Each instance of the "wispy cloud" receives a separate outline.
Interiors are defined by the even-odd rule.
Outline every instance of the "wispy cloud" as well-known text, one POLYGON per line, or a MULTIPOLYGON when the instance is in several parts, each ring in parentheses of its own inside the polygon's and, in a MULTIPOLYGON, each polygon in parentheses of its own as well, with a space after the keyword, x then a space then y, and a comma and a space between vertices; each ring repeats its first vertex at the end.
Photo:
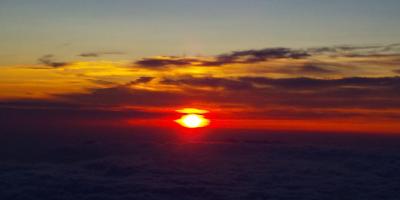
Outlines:
POLYGON ((154 77, 144 76, 142 76, 135 80, 130 82, 130 83, 127 84, 129 85, 133 85, 145 83, 148 83, 154 79, 154 77))
POLYGON ((116 51, 106 51, 104 52, 85 52, 78 55, 78 56, 83 57, 98 57, 108 55, 120 55, 125 54, 124 52, 116 51))
POLYGON ((55 56, 51 54, 48 54, 43 56, 38 59, 39 63, 43 64, 50 67, 56 68, 63 67, 69 64, 68 62, 64 62, 56 61, 54 59, 55 56))

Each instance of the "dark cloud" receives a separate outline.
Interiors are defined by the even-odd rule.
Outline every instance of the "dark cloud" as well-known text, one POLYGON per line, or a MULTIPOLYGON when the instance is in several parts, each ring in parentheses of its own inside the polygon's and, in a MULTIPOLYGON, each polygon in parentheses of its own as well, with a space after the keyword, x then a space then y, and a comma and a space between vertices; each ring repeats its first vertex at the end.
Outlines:
POLYGON ((393 70, 394 73, 400 74, 400 69, 395 69, 397 70, 393 70))
POLYGON ((66 100, 78 103, 85 103, 90 105, 107 106, 123 106, 127 105, 144 106, 175 106, 184 104, 184 102, 190 100, 190 94, 179 93, 175 92, 163 91, 151 91, 143 89, 136 89, 129 87, 129 83, 128 85, 123 85, 112 87, 107 88, 93 89, 86 94, 71 94, 59 95, 58 97, 66 100))
MULTIPOLYGON (((30 121, 49 119, 53 120, 60 119, 114 119, 155 117, 160 116, 161 113, 153 113, 131 110, 120 110, 124 107, 142 107, 146 108, 165 107, 179 107, 186 106, 190 103, 199 102, 224 107, 247 108, 238 115, 242 118, 254 116, 265 118, 293 119, 330 118, 340 118, 361 117, 387 119, 399 118, 400 113, 395 110, 400 109, 400 77, 366 78, 360 77, 336 79, 298 78, 283 78, 277 79, 262 77, 236 77, 229 78, 207 77, 167 77, 159 81, 159 84, 178 86, 179 90, 150 90, 133 88, 131 84, 111 86, 113 87, 92 89, 85 93, 54 95, 54 99, 46 100, 20 100, 0 102, 1 116, 8 119, 15 114, 20 114, 13 120, 34 118, 30 121), (376 112, 386 110, 394 112, 387 114, 370 114, 376 112), (352 110, 359 108, 372 111, 366 112, 360 112, 352 110), (255 110, 264 111, 255 115, 251 114, 255 110), (343 109, 339 112, 332 111, 332 109, 343 109)), ((139 78, 137 82, 146 82, 152 78, 139 78)))
POLYGON ((301 108, 299 109, 277 108, 271 108, 269 109, 260 109, 255 111, 241 112, 237 112, 229 113, 231 118, 242 119, 248 119, 246 118, 255 119, 263 119, 267 118, 276 119, 294 119, 298 120, 321 119, 337 119, 360 118, 364 118, 366 117, 371 118, 371 116, 382 119, 393 119, 400 120, 400 112, 381 112, 374 110, 372 110, 367 114, 364 112, 336 110, 334 109, 330 110, 324 109, 301 108))
POLYGON ((98 57, 106 55, 120 55, 125 53, 116 51, 114 52, 87 52, 79 54, 78 56, 83 57, 98 57))
POLYGON ((57 68, 65 66, 69 64, 70 63, 64 62, 62 62, 54 61, 54 55, 50 54, 46 55, 45 55, 38 59, 39 63, 43 64, 50 67, 57 68))
POLYGON ((400 77, 364 78, 360 77, 336 79, 294 78, 284 78, 276 79, 261 77, 246 77, 228 78, 206 77, 186 77, 165 78, 160 80, 159 84, 180 86, 180 91, 173 90, 169 91, 136 89, 125 85, 106 88, 92 89, 88 94, 67 94, 57 96, 65 100, 76 103, 84 103, 89 105, 108 106, 121 106, 125 105, 138 106, 183 106, 189 102, 197 101, 211 103, 217 105, 238 105, 255 108, 262 106, 263 107, 294 107, 298 109, 313 108, 362 108, 369 109, 400 108, 400 77))
POLYGON ((143 76, 135 80, 130 82, 130 83, 127 84, 129 85, 133 85, 145 83, 151 82, 154 78, 155 77, 143 76))
POLYGON ((155 68, 160 68, 165 67, 171 65, 178 66, 182 66, 189 65, 193 62, 197 62, 200 61, 196 59, 182 58, 171 56, 167 56, 169 57, 155 58, 145 58, 136 62, 136 64, 144 67, 155 68))
MULTIPOLYGON (((389 58, 387 59, 394 58, 399 58, 400 56, 400 54, 398 53, 365 53, 361 53, 354 52, 350 53, 342 54, 341 56, 352 58, 389 58)), ((383 64, 386 62, 382 61, 381 64, 383 64)))
POLYGON ((308 48, 307 51, 311 53, 317 53, 315 54, 322 53, 336 53, 353 51, 362 50, 372 50, 382 48, 386 46, 378 45, 361 46, 347 45, 342 45, 340 46, 336 46, 322 47, 308 48))
POLYGON ((80 105, 78 104, 52 99, 53 100, 37 99, 15 99, 13 100, 6 100, 0 101, 0 108, 18 108, 27 109, 32 108, 37 109, 35 108, 46 109, 71 109, 80 108, 80 105))
POLYGON ((288 89, 292 88, 296 89, 301 88, 337 88, 343 87, 346 88, 362 88, 367 89, 371 88, 392 87, 396 88, 400 86, 400 77, 387 77, 375 78, 359 77, 355 77, 336 79, 327 79, 305 78, 287 78, 275 79, 263 77, 240 77, 240 81, 241 80, 258 84, 271 86, 280 88, 284 88, 288 89))
POLYGON ((102 85, 110 86, 112 85, 116 85, 116 83, 110 81, 95 79, 87 79, 90 81, 97 84, 102 85))
POLYGON ((160 83, 164 84, 179 85, 186 85, 191 86, 204 87, 225 88, 231 90, 239 90, 250 89, 254 86, 250 83, 233 79, 222 78, 208 77, 199 78, 189 77, 184 77, 186 78, 182 78, 174 79, 166 78, 160 81, 160 83))
MULTIPOLYGON (((308 59, 309 62, 320 62, 315 59, 309 59, 311 58, 320 54, 325 54, 336 57, 336 56, 368 58, 383 57, 394 59, 399 57, 400 47, 399 49, 400 44, 391 44, 389 45, 370 45, 360 46, 348 45, 325 47, 321 47, 302 49, 280 48, 268 48, 256 50, 250 50, 236 51, 211 57, 212 58, 196 57, 162 56, 163 57, 145 58, 134 63, 136 64, 134 65, 148 68, 159 69, 170 66, 222 66, 230 64, 252 64, 269 61, 275 59, 308 59)), ((322 69, 321 66, 313 65, 315 66, 304 66, 304 71, 298 71, 296 72, 326 73, 332 73, 333 71, 329 71, 326 69, 322 69)))
POLYGON ((0 140, 0 178, 2 185, 0 189, 0 199, 46 200, 59 199, 98 199, 105 200, 128 199, 148 199, 155 200, 164 199, 211 200, 215 199, 224 200, 241 199, 245 200, 260 199, 323 199, 329 200, 346 199, 399 199, 398 186, 400 161, 398 153, 399 143, 399 136, 358 134, 308 133, 294 133, 247 130, 218 130, 217 134, 209 134, 193 142, 187 142, 176 140, 181 134, 172 134, 169 129, 147 131, 132 129, 125 131, 115 127, 104 130, 98 129, 73 129, 69 132, 53 132, 47 135, 36 132, 30 132, 22 137, 8 135, 0 140), (85 139, 96 140, 95 144, 84 142, 85 139), (68 134, 72 132, 79 134, 68 134))
POLYGON ((97 127, 100 125, 109 126, 119 122, 122 127, 122 121, 136 119, 156 119, 168 116, 168 113, 161 112, 145 111, 138 109, 134 109, 120 108, 114 104, 107 104, 98 102, 94 99, 88 100, 85 102, 71 102, 69 103, 55 99, 51 100, 32 100, 27 99, 23 100, 18 100, 0 101, 0 122, 2 130, 12 132, 17 130, 18 134, 25 131, 36 130, 42 130, 56 129, 59 127, 68 127, 60 131, 65 131, 69 128, 89 125, 95 123, 97 127))
POLYGON ((98 57, 99 55, 99 53, 81 53, 83 54, 79 54, 78 56, 83 57, 98 57))
POLYGON ((353 52, 372 53, 396 51, 400 49, 397 48, 400 46, 400 44, 396 44, 382 45, 344 45, 332 46, 322 47, 308 48, 306 51, 312 54, 329 53, 334 53, 332 54, 339 53, 348 53, 353 52))
POLYGON ((260 69, 263 71, 261 72, 272 73, 277 73, 290 75, 303 76, 323 75, 336 74, 340 71, 332 68, 347 67, 349 66, 346 66, 334 63, 314 62, 310 62, 299 66, 287 66, 276 68, 268 68, 266 65, 265 69, 260 69))
POLYGON ((328 69, 315 65, 311 64, 306 64, 308 65, 301 66, 299 70, 298 71, 299 73, 314 74, 329 74, 338 72, 336 70, 332 70, 328 69))
POLYGON ((245 64, 256 63, 266 61, 272 59, 286 58, 297 59, 307 58, 311 55, 306 52, 301 50, 295 50, 287 48, 264 48, 266 49, 257 50, 235 51, 231 53, 227 54, 220 55, 216 57, 216 61, 212 62, 204 63, 204 65, 221 65, 237 63, 247 63, 245 64))
POLYGON ((180 79, 166 79, 160 82, 163 84, 171 84, 199 87, 224 88, 225 92, 212 91, 199 98, 208 101, 218 101, 214 103, 235 103, 254 106, 265 105, 271 105, 292 106, 302 108, 306 107, 325 108, 333 107, 336 108, 362 107, 367 108, 400 108, 400 96, 398 91, 400 90, 400 78, 396 77, 372 78, 361 78, 357 77, 353 78, 333 79, 295 78, 286 78, 276 79, 261 77, 243 77, 227 79, 225 78, 203 78, 185 77, 180 79))
POLYGON ((219 55, 213 58, 212 57, 212 61, 199 58, 188 58, 172 56, 168 56, 157 58, 146 58, 138 61, 134 64, 145 67, 159 68, 171 65, 178 66, 196 65, 197 66, 220 66, 230 64, 248 64, 261 62, 266 61, 273 59, 286 58, 295 59, 299 59, 306 58, 310 56, 307 52, 300 50, 295 50, 287 48, 267 48, 265 49, 257 50, 235 51, 231 53, 219 55))

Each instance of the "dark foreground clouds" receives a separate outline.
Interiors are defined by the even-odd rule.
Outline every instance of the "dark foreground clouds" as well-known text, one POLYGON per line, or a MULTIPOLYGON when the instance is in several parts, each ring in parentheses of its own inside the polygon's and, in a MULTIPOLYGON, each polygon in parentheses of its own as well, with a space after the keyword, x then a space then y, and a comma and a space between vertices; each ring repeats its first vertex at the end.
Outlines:
POLYGON ((315 134, 297 133, 293 134, 246 131, 229 131, 217 130, 207 133, 197 133, 200 138, 191 140, 184 139, 185 134, 168 130, 149 130, 112 128, 76 129, 59 128, 45 129, 41 132, 28 131, 17 134, 2 132, 0 144, 0 198, 10 200, 44 200, 101 199, 105 200, 126 199, 235 199, 243 200, 262 199, 291 199, 295 200, 324 199, 330 200, 343 199, 373 200, 378 199, 399 200, 400 162, 399 151, 400 138, 395 136, 335 134, 315 134))
POLYGON ((31 109, 43 114, 50 113, 60 116, 71 116, 70 115, 99 118, 128 118, 138 114, 139 118, 147 115, 157 117, 159 113, 143 113, 139 110, 124 110, 125 107, 158 108, 172 108, 192 106, 198 104, 209 104, 224 108, 229 112, 230 108, 246 108, 240 116, 247 117, 256 115, 257 118, 301 119, 320 118, 341 118, 356 117, 388 119, 400 119, 400 77, 369 78, 359 77, 332 79, 300 78, 271 78, 246 76, 226 78, 216 77, 202 77, 182 76, 158 78, 143 76, 127 84, 121 85, 114 85, 103 88, 94 88, 85 93, 59 94, 48 100, 12 100, 0 102, 0 106, 5 109, 16 109, 15 113, 26 112, 28 117, 31 109), (150 82, 161 87, 175 87, 180 89, 150 90, 134 87, 139 84, 146 84, 150 82))
MULTIPOLYGON (((182 78, 166 78, 160 82, 164 84, 194 87, 210 87, 214 89, 218 88, 223 89, 223 93, 215 94, 215 98, 209 97, 202 97, 211 101, 222 102, 241 103, 246 105, 261 106, 272 106, 277 105, 290 106, 294 106, 298 108, 326 108, 330 107, 341 108, 399 108, 399 101, 400 77, 366 78, 359 77, 336 79, 291 78, 287 78, 275 79, 263 77, 214 78, 212 77, 199 78, 191 77, 184 77, 182 78)), ((205 93, 210 92, 208 89, 205 93)), ((217 90, 216 93, 221 92, 217 90)))
POLYGON ((125 108, 120 108, 113 106, 101 106, 101 104, 96 104, 87 102, 87 104, 81 103, 73 103, 61 102, 57 100, 27 100, 13 100, 0 102, 0 117, 3 126, 13 125, 17 125, 20 123, 31 123, 46 124, 51 122, 60 121, 76 123, 82 120, 108 120, 110 121, 132 119, 141 119, 165 117, 169 113, 145 111, 137 109, 125 108))

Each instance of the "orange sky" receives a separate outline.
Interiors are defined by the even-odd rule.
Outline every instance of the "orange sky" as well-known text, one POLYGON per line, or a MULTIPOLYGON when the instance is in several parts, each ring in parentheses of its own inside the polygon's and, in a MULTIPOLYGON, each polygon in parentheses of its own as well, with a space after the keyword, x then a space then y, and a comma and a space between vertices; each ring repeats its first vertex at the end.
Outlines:
POLYGON ((97 110, 117 112, 139 111, 153 113, 171 113, 180 108, 191 107, 209 110, 212 117, 219 121, 218 126, 253 128, 268 128, 284 130, 305 129, 303 130, 396 132, 400 130, 396 122, 400 118, 399 73, 399 60, 400 44, 390 45, 358 46, 341 46, 305 48, 269 48, 254 50, 235 51, 212 56, 156 56, 133 60, 110 61, 100 56, 94 61, 75 60, 60 62, 54 56, 46 55, 38 59, 38 64, 32 65, 4 66, 0 67, 0 96, 2 108, 35 109, 58 109, 97 110), (235 120, 231 123, 224 123, 228 120, 235 120))

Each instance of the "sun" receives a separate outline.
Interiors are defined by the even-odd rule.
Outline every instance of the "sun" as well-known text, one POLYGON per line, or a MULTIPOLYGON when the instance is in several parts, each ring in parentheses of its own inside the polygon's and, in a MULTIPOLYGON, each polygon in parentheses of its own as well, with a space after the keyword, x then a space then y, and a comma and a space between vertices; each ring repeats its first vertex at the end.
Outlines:
POLYGON ((205 119, 203 115, 195 114, 187 114, 183 116, 179 119, 174 121, 181 125, 187 128, 200 128, 209 125, 210 121, 211 120, 205 119))

